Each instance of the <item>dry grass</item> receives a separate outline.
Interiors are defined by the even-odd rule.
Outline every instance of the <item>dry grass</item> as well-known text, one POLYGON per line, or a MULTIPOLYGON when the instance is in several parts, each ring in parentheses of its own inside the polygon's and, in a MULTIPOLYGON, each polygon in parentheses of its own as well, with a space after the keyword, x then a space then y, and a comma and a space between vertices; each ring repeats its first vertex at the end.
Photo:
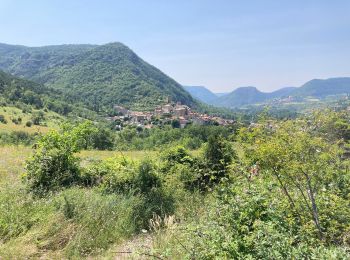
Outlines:
POLYGON ((25 160, 29 157, 32 151, 31 148, 22 146, 5 146, 0 148, 0 184, 6 182, 16 182, 19 180, 19 176, 24 172, 24 164, 25 160))

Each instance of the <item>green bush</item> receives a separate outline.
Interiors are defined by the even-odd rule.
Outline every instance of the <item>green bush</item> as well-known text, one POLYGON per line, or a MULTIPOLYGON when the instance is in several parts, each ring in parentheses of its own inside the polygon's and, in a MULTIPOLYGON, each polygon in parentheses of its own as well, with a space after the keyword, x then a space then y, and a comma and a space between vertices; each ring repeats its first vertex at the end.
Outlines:
POLYGON ((50 191, 58 190, 63 187, 68 187, 78 182, 80 174, 79 159, 74 156, 74 154, 77 150, 75 139, 71 136, 57 133, 53 131, 42 137, 37 144, 37 149, 32 157, 27 162, 26 167, 27 173, 22 177, 27 185, 28 190, 38 195, 42 195, 50 191))
POLYGON ((52 131, 41 138, 36 145, 36 150, 34 154, 27 162, 26 166, 27 172, 23 176, 29 190, 38 195, 42 195, 50 191, 54 191, 77 184, 93 185, 95 181, 90 173, 92 171, 86 171, 85 175, 81 177, 81 169, 79 165, 79 158, 74 154, 84 148, 89 148, 92 143, 94 134, 99 130, 90 122, 85 122, 76 126, 68 125, 64 125, 61 132, 52 131))
POLYGON ((14 131, 10 133, 2 132, 4 133, 0 133, 0 144, 11 144, 18 145, 20 144, 25 145, 29 145, 33 143, 36 138, 37 135, 35 134, 30 134, 26 132, 22 131, 14 131))
POLYGON ((134 162, 124 159, 116 158, 112 158, 105 161, 98 162, 90 166, 84 171, 82 176, 84 183, 89 183, 92 185, 99 185, 103 192, 108 193, 132 193, 136 189, 136 185, 135 181, 137 173, 137 167, 134 162))
POLYGON ((22 118, 20 117, 16 118, 12 118, 11 120, 14 124, 19 125, 17 124, 21 124, 22 120, 22 118))
POLYGON ((138 196, 140 197, 142 202, 135 210, 135 219, 139 228, 147 228, 149 219, 155 214, 161 216, 166 216, 164 215, 174 213, 174 200, 170 193, 166 192, 163 188, 163 182, 154 163, 148 160, 137 163, 128 160, 117 158, 109 159, 104 162, 98 162, 84 170, 82 176, 82 180, 85 184, 98 186, 103 193, 110 194, 120 194, 138 196))
POLYGON ((36 112, 32 114, 32 116, 31 121, 32 121, 34 125, 39 125, 45 120, 45 116, 44 112, 40 111, 38 112, 36 112))
POLYGON ((176 146, 174 147, 169 149, 163 152, 161 155, 162 160, 165 162, 165 170, 177 164, 183 164, 192 165, 194 161, 194 160, 188 151, 182 146, 176 146))
POLYGON ((4 124, 7 124, 7 121, 3 115, 0 115, 0 122, 4 124))
POLYGON ((172 231, 169 235, 164 237, 169 240, 160 242, 160 252, 166 252, 169 258, 176 257, 186 259, 298 259, 348 259, 350 255, 346 248, 338 246, 330 246, 322 241, 318 240, 317 236, 312 237, 302 229, 286 209, 288 205, 287 201, 276 196, 278 189, 271 187, 267 189, 258 181, 248 186, 244 179, 234 184, 220 184, 215 194, 215 199, 205 206, 205 213, 195 218, 190 222, 172 231))

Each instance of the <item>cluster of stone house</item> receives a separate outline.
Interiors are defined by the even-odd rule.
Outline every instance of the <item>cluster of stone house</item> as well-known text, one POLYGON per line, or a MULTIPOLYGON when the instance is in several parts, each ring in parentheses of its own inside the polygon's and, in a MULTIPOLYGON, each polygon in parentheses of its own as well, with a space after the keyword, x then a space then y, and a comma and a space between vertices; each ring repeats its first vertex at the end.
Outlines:
POLYGON ((183 105, 179 102, 176 103, 168 103, 164 105, 157 106, 154 111, 150 112, 146 112, 132 111, 125 108, 121 106, 115 105, 114 108, 115 111, 118 115, 108 119, 113 120, 122 120, 126 124, 130 124, 140 126, 147 128, 152 128, 155 120, 159 122, 173 120, 178 120, 182 129, 187 125, 191 123, 199 125, 208 125, 214 123, 214 122, 219 125, 229 125, 235 122, 232 120, 224 119, 220 117, 211 116, 206 114, 202 114, 192 111, 190 107, 183 105))

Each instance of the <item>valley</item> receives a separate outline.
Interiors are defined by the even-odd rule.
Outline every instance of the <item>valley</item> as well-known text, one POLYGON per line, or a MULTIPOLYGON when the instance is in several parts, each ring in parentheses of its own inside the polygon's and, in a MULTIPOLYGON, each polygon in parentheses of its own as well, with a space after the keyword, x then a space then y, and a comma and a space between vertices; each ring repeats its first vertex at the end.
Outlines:
POLYGON ((17 1, 1 4, 4 37, 26 45, 0 43, 0 259, 350 259, 350 79, 344 69, 348 61, 345 22, 348 16, 345 7, 333 11, 345 10, 347 16, 339 20, 331 16, 332 4, 289 3, 271 9, 267 1, 246 4, 224 1, 217 4, 186 2, 186 8, 179 2, 41 2, 17 4, 15 9, 9 8, 17 1), (289 86, 275 90, 266 83, 298 82, 307 75, 311 80, 298 87, 289 86), (261 82, 270 91, 263 92, 246 82, 261 82), (246 86, 232 89, 232 92, 216 93, 223 86, 246 86), (213 91, 199 84, 216 86, 213 91), (308 23, 300 18, 305 11, 308 23), (184 82, 193 82, 193 86, 183 85, 184 82), (141 11, 133 6, 144 5, 141 11), (325 79, 311 79, 319 75, 325 79), (323 13, 314 13, 328 7, 323 13), (114 40, 118 38, 129 45, 114 40))

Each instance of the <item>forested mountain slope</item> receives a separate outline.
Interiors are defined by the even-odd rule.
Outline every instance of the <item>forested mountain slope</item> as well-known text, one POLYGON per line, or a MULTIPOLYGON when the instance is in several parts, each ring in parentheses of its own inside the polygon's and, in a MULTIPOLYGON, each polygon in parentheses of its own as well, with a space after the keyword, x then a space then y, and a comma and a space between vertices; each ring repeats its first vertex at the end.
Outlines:
POLYGON ((196 106, 196 101, 184 90, 182 86, 153 66, 144 61, 126 46, 120 43, 111 43, 103 45, 69 45, 38 47, 29 47, 0 44, 0 68, 12 74, 26 78, 53 88, 62 90, 73 98, 84 103, 97 110, 103 108, 110 107, 114 104, 120 104, 135 109, 147 109, 163 102, 168 97, 175 101, 179 101, 190 106, 196 106))

